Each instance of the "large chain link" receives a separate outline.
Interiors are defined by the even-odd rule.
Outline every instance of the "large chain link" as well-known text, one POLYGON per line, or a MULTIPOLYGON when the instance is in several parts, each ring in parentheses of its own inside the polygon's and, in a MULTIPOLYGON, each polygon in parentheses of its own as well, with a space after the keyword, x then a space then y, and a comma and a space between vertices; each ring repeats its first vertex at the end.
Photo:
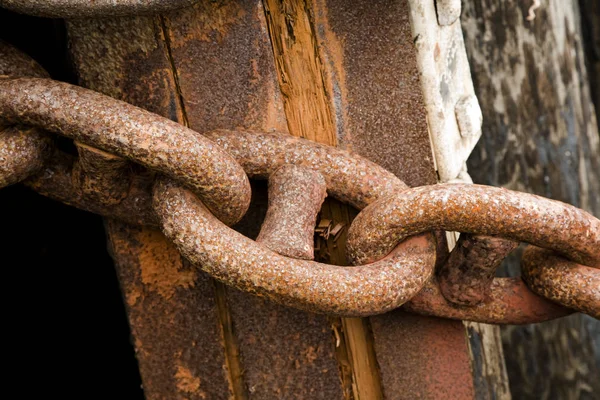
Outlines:
POLYGON ((0 134, 0 184, 4 186, 21 181, 43 194, 89 211, 135 223, 158 226, 187 259, 220 281, 286 305, 317 312, 348 316, 362 316, 382 313, 400 306, 417 313, 484 322, 517 324, 544 321, 578 310, 600 318, 600 221, 584 211, 566 204, 527 194, 486 186, 447 184, 409 189, 402 181, 378 165, 346 151, 281 134, 214 131, 204 136, 162 117, 83 88, 42 78, 17 78, 24 75, 38 76, 34 62, 2 43, 0 53, 6 61, 0 64, 0 121, 7 127, 0 134), (311 261, 314 223, 326 191, 331 196, 362 210, 349 229, 348 253, 356 267, 340 267, 311 261), (227 227, 242 218, 251 198, 248 177, 270 179, 270 209, 257 243, 227 227), (525 241, 541 248, 530 246, 523 259, 523 278, 493 278, 493 273, 504 256, 515 247, 514 241, 525 241), (447 260, 441 257, 433 230, 468 232, 447 260), (76 158, 53 147, 46 133, 41 128, 76 140, 80 156, 76 158), (161 175, 141 170, 123 172, 123 157, 161 175))

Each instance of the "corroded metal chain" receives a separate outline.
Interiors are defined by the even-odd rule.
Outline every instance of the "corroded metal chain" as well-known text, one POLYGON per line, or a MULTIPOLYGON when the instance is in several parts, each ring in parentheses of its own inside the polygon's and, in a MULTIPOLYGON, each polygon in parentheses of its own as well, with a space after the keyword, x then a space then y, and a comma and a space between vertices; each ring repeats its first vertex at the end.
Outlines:
POLYGON ((6 127, 0 134, 0 186, 22 182, 42 194, 83 209, 136 224, 159 226, 185 257, 220 281, 286 305, 317 312, 348 316, 363 316, 381 313, 401 306, 416 313, 484 322, 517 324, 543 321, 578 311, 600 318, 600 221, 586 212, 563 203, 528 194, 477 185, 446 184, 411 189, 390 172, 361 157, 342 150, 281 134, 216 131, 202 135, 171 121, 128 104, 76 86, 49 80, 34 62, 6 45, 0 45, 0 122, 6 127), (355 267, 341 267, 313 262, 313 227, 326 194, 362 210, 349 229, 348 253, 355 267), (269 210, 256 242, 227 227, 240 220, 250 203, 249 178, 269 179, 269 210), (493 278, 500 261, 521 241, 532 244, 523 257, 523 278, 493 278), (447 259, 439 248, 434 230, 453 230, 467 233, 447 259), (53 148, 50 137, 44 129, 76 140, 79 159, 53 148), (131 171, 129 160, 148 169, 131 171))

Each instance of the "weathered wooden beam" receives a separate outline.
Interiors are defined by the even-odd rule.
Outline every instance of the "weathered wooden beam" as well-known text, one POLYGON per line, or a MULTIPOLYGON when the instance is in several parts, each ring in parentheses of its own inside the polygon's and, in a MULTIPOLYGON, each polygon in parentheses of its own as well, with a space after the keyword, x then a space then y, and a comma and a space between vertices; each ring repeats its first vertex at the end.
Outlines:
MULTIPOLYGON (((475 182, 535 193, 570 203, 600 216, 600 150, 598 129, 589 90, 582 46, 579 10, 576 3, 566 3, 555 0, 542 0, 533 20, 526 20, 532 2, 508 0, 463 1, 462 24, 474 82, 484 116, 483 135, 469 162, 469 170, 475 182)), ((594 361, 592 342, 588 326, 599 324, 579 315, 533 326, 504 328, 502 334, 511 390, 514 397, 535 399, 558 398, 572 399, 593 396, 600 391, 600 373, 594 361)), ((513 256, 506 265, 505 273, 518 274, 518 262, 513 256)))

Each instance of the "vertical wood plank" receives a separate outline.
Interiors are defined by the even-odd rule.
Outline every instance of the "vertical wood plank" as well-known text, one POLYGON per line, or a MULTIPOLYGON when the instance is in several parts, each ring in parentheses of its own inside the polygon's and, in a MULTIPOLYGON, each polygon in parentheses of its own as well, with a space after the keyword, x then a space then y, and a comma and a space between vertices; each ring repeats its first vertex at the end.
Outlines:
MULTIPOLYGON (((578 8, 576 2, 567 4, 556 0, 542 0, 533 21, 526 21, 530 2, 485 0, 463 2, 462 24, 476 91, 480 100, 484 118, 483 135, 468 164, 473 181, 538 194, 573 204, 600 216, 600 150, 598 130, 588 84, 583 52, 578 8)), ((594 350, 589 330, 599 323, 579 314, 559 320, 531 326, 503 328, 502 334, 511 390, 513 397, 523 399, 539 399, 558 398, 571 399, 593 397, 600 392, 600 373, 594 361, 594 350)), ((511 257, 505 265, 505 274, 516 275, 519 271, 517 257, 511 257)))

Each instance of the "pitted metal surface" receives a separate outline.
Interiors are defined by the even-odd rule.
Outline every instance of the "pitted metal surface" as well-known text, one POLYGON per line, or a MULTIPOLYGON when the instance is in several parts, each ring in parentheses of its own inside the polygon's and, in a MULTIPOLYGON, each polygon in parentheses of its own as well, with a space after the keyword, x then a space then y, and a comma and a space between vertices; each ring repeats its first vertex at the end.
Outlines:
POLYGON ((128 161, 124 159, 80 143, 76 143, 78 154, 78 161, 74 166, 73 173, 74 185, 82 191, 83 195, 89 198, 96 198, 97 201, 108 206, 119 203, 129 194, 130 180, 130 171, 131 167, 128 161))
MULTIPOLYGON (((69 84, 34 78, 10 78, 0 80, 0 112, 5 123, 22 123, 40 126, 76 140, 80 151, 79 161, 55 149, 51 162, 25 183, 43 194, 87 210, 136 224, 159 226, 185 256, 215 278, 244 291, 255 293, 282 304, 309 311, 346 316, 364 316, 382 313, 402 305, 413 312, 492 323, 522 323, 555 318, 570 312, 535 295, 520 281, 493 278, 493 269, 515 245, 512 241, 523 241, 553 250, 589 267, 600 267, 600 221, 584 211, 565 204, 532 195, 476 185, 447 184, 409 189, 401 180, 378 165, 348 152, 283 134, 238 132, 219 130, 207 133, 207 138, 176 123, 130 105, 69 84), (346 268, 286 257, 311 258, 311 230, 325 193, 324 185, 329 195, 363 210, 349 229, 349 256, 360 267, 346 268), (248 177, 271 179, 271 211, 260 240, 273 250, 240 235, 218 220, 230 224, 242 217, 248 205, 250 194, 248 177), (466 236, 440 271, 440 285, 431 277, 436 259, 436 242, 430 230, 444 229, 494 237, 466 236), (200 199, 176 182, 180 182, 199 195, 200 199), (130 160, 151 170, 135 167, 130 160), (156 171, 168 175, 157 179, 156 171)), ((597 269, 575 264, 565 270, 562 259, 545 258, 556 270, 531 264, 525 279, 544 297, 598 316, 597 269), (564 289, 556 277, 562 277, 570 286, 564 289)), ((40 169, 41 161, 24 157, 30 166, 40 169)))
POLYGON ((600 269, 584 266, 565 259, 554 252, 545 249, 529 246, 524 253, 522 263, 523 278, 530 288, 539 295, 581 312, 588 314, 600 320, 600 269))
MULTIPOLYGON (((51 140, 45 132, 37 128, 18 126, 6 127, 7 123, 0 114, 0 188, 19 182, 41 169, 48 155, 51 144, 51 140)), ((0 39, 0 78, 23 77, 49 77, 48 73, 36 62, 28 56, 0 39)))
POLYGON ((0 0, 0 7, 21 13, 42 17, 59 18, 80 18, 152 14, 190 6, 200 0, 95 0, 91 1, 87 0, 0 0))
POLYGON ((250 189, 248 179, 241 167, 226 153, 211 141, 182 125, 139 108, 83 88, 64 83, 43 79, 9 79, 0 81, 0 113, 5 120, 40 126, 86 144, 124 157, 167 175, 184 183, 194 190, 217 216, 227 224, 232 224, 238 221, 246 212, 250 199, 250 189))
POLYGON ((408 236, 436 229, 441 229, 483 235, 498 236, 517 241, 521 241, 557 251, 575 261, 589 266, 600 267, 600 220, 588 213, 571 205, 534 195, 481 185, 445 184, 411 189, 381 200, 364 209, 357 217, 349 230, 348 249, 351 260, 357 264, 380 258, 408 236))
POLYGON ((268 209, 256 242, 277 253, 286 256, 299 259, 314 260, 314 231, 318 214, 326 196, 326 186, 324 178, 317 172, 309 169, 291 165, 284 165, 273 173, 269 178, 268 209))
POLYGON ((496 237, 466 234, 462 234, 448 258, 437 273, 441 292, 448 301, 461 305, 477 305, 487 298, 498 267, 502 262, 519 244, 518 242, 496 237))
POLYGON ((127 196, 120 202, 107 204, 100 196, 87 196, 80 185, 81 181, 73 178, 73 170, 78 161, 73 156, 55 150, 41 171, 27 179, 23 183, 40 194, 72 206, 110 218, 118 219, 133 225, 141 225, 158 227, 158 222, 152 207, 152 187, 155 175, 141 173, 133 174, 131 182, 127 196))
POLYGON ((371 264, 352 268, 346 268, 309 261, 290 259, 273 252, 227 227, 215 218, 191 192, 172 182, 159 180, 154 190, 154 204, 165 234, 177 247, 184 256, 215 278, 244 291, 268 298, 278 303, 309 311, 336 315, 353 316, 371 315, 388 311, 397 307, 414 296, 431 276, 435 262, 435 243, 431 234, 420 235, 404 242, 386 258, 371 264))
POLYGON ((445 299, 440 290, 437 279, 432 278, 419 293, 408 302, 404 304, 402 308, 408 311, 419 314, 454 319, 493 324, 505 324, 516 325, 542 322, 562 317, 570 314, 574 311, 557 304, 533 293, 520 278, 498 278, 493 280, 489 290, 488 295, 484 301, 474 306, 462 306, 454 304, 445 299))
POLYGON ((37 128, 18 126, 12 126, 0 131, 0 188, 20 182, 41 169, 49 153, 49 149, 51 145, 51 140, 46 133, 37 128))
POLYGON ((334 147, 320 144, 304 139, 276 133, 255 133, 221 130, 216 130, 205 134, 235 158, 251 178, 265 178, 282 165, 287 164, 302 166, 319 172, 325 179, 329 195, 360 209, 377 199, 387 195, 399 192, 408 188, 404 183, 393 174, 374 163, 362 157, 334 147))

